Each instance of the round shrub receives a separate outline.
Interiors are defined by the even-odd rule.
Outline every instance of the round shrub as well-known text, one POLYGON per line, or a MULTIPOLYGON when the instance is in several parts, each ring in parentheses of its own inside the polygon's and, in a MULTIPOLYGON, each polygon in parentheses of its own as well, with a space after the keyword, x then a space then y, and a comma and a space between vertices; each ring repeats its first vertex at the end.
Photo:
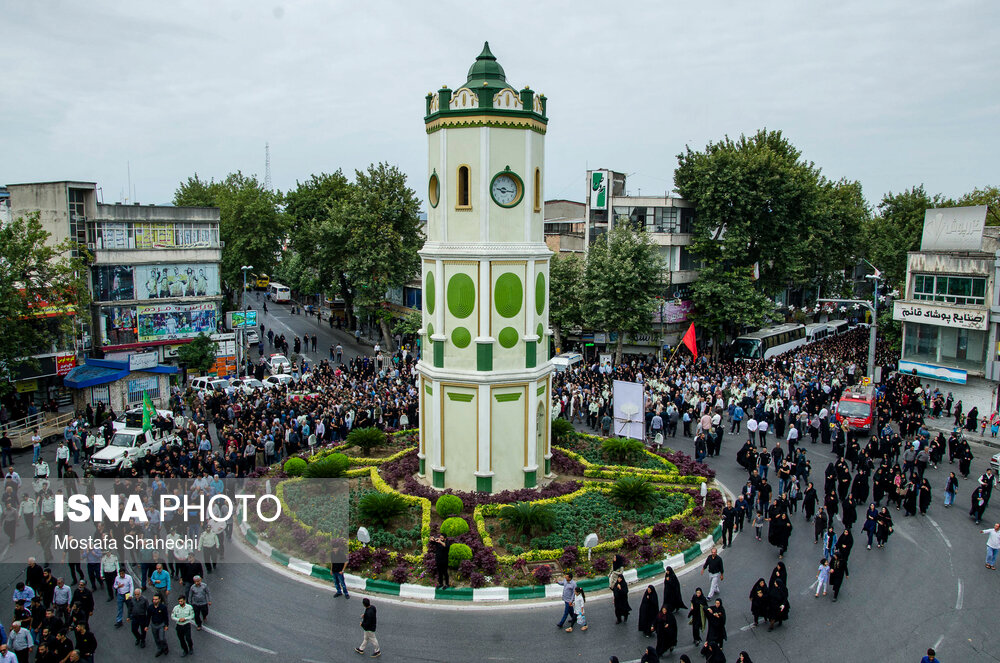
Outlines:
POLYGON ((450 517, 443 521, 440 527, 440 532, 445 536, 449 538, 457 537, 468 532, 469 530, 469 525, 465 519, 457 517, 450 517))
POLYGON ((468 578, 475 570, 475 564, 470 560, 463 560, 458 567, 458 572, 460 576, 464 578, 468 578))
POLYGON ((304 459, 297 457, 292 457, 285 462, 283 468, 286 474, 293 477, 298 477, 302 475, 308 464, 304 459))
POLYGON ((460 514, 464 506, 461 499, 457 496, 449 494, 445 494, 438 498, 435 508, 439 516, 443 518, 447 518, 460 514))
POLYGON ((312 463, 308 463, 301 475, 308 478, 333 478, 342 477, 350 465, 350 460, 343 454, 337 453, 333 453, 318 461, 312 463))
POLYGON ((410 572, 410 568, 403 563, 392 570, 391 575, 393 582, 400 583, 400 584, 405 583, 409 580, 410 572))
POLYGON ((536 583, 544 585, 544 584, 548 584, 552 577, 552 570, 550 566, 546 565, 542 565, 534 568, 533 575, 536 583))
POLYGON ((474 588, 482 588, 485 584, 485 576, 481 573, 477 572, 473 572, 470 576, 470 586, 474 588))
POLYGON ((457 569, 461 562, 467 560, 471 560, 473 556, 472 550, 467 544, 455 543, 450 546, 448 555, 449 567, 457 569))
POLYGON ((592 564, 595 571, 600 574, 606 574, 610 569, 610 563, 607 558, 603 557, 597 557, 599 558, 594 558, 592 564))

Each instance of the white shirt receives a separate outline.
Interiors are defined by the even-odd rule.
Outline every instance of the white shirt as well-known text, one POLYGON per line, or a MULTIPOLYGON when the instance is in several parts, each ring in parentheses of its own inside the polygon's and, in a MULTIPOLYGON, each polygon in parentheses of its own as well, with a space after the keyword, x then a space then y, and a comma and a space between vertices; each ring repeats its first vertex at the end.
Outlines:
POLYGON ((988 534, 987 546, 994 549, 1000 549, 1000 532, 992 528, 982 530, 982 533, 988 534))

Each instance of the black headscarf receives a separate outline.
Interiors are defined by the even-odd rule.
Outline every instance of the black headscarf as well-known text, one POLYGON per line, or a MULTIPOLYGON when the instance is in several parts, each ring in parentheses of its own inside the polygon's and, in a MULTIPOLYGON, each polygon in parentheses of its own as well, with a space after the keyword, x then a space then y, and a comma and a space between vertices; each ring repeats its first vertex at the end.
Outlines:
POLYGON ((650 584, 644 593, 640 604, 638 618, 638 630, 644 634, 648 634, 652 633, 655 627, 655 621, 660 605, 655 588, 650 584))
POLYGON ((660 659, 655 650, 654 646, 648 646, 645 652, 642 656, 640 663, 660 663, 660 659))
POLYGON ((679 580, 671 567, 668 566, 665 570, 662 605, 667 607, 670 612, 674 612, 684 606, 679 580))

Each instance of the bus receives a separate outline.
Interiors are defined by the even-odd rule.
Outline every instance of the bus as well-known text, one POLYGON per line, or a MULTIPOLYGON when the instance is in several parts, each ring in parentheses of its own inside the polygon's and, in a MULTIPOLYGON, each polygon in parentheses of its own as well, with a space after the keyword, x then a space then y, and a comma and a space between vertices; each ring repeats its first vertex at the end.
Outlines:
POLYGON ((801 324, 783 324, 777 326, 764 328, 758 331, 739 336, 733 343, 732 350, 734 359, 755 360, 768 359, 806 344, 806 327, 801 324))
POLYGON ((279 283, 275 282, 270 282, 267 296, 269 300, 278 303, 285 303, 291 301, 290 292, 290 288, 279 283))
POLYGON ((844 320, 835 320, 826 323, 831 329, 833 334, 838 335, 845 333, 849 330, 849 325, 848 321, 844 320))
POLYGON ((806 324, 806 343, 812 343, 821 340, 833 334, 834 333, 828 325, 821 323, 806 324))
POLYGON ((256 286, 258 290, 268 290, 270 283, 269 275, 261 274, 256 277, 256 286))

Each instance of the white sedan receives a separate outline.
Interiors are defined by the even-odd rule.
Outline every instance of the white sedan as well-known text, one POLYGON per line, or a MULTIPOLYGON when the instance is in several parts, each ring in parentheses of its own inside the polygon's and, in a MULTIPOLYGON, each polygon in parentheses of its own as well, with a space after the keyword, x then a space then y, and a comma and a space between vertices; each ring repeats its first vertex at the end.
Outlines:
POLYGON ((290 388, 295 382, 294 378, 288 374, 277 374, 266 377, 263 381, 264 386, 272 389, 276 389, 284 385, 290 388))
POLYGON ((230 381, 230 385, 234 390, 242 392, 246 394, 251 394, 256 390, 265 388, 265 385, 260 381, 253 378, 245 378, 243 379, 235 379, 230 381))
POLYGON ((287 374, 291 373, 291 364, 287 358, 283 355, 277 354, 272 354, 267 360, 269 370, 272 375, 283 374, 287 374))
POLYGON ((995 473, 1000 473, 1000 453, 999 453, 992 456, 989 466, 993 468, 995 473))

